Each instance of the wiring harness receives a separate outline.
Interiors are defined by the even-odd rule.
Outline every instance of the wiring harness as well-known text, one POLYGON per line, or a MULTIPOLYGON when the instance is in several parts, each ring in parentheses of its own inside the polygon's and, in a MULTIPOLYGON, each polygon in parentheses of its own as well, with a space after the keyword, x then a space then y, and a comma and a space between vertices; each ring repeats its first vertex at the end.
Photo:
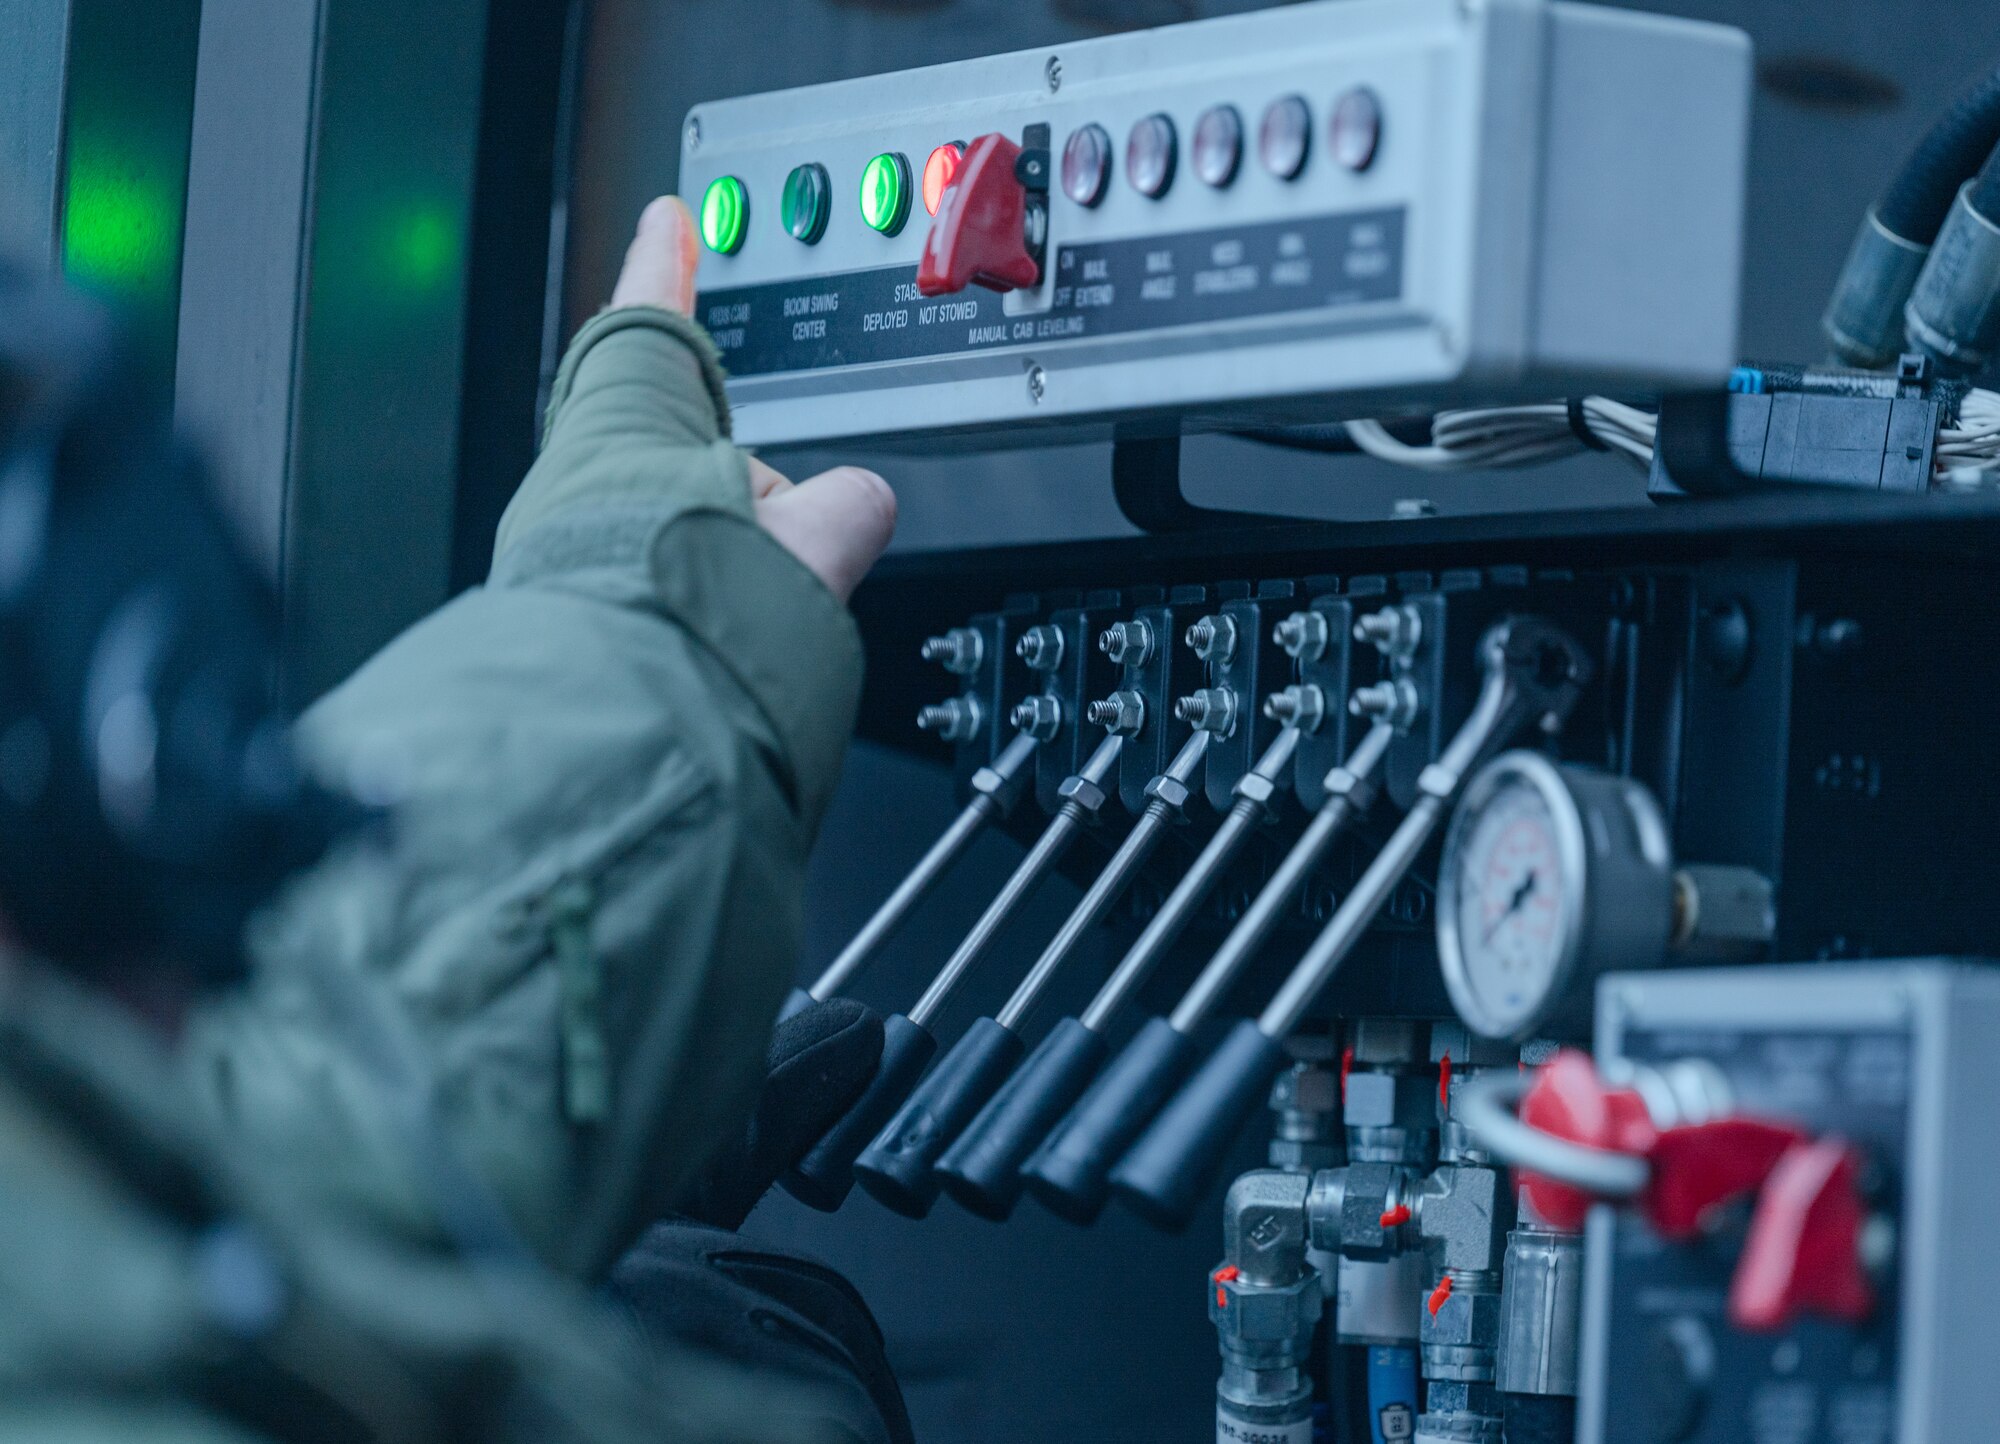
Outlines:
POLYGON ((1655 414, 1608 398, 1591 396, 1574 403, 1559 402, 1448 411, 1433 417, 1430 444, 1418 445, 1399 440, 1377 421, 1348 422, 1347 432, 1359 450, 1384 460, 1428 470, 1516 467, 1547 462, 1589 450, 1603 450, 1625 456, 1643 469, 1651 465, 1657 425, 1655 414))
POLYGON ((1956 490, 2000 486, 2000 393, 1976 388, 1969 391, 1959 405, 1955 419, 1939 431, 1936 448, 1936 473, 1939 484, 1956 490))
MULTIPOLYGON (((1652 411, 1603 397, 1592 396, 1573 401, 1446 411, 1431 418, 1429 441, 1410 440, 1407 423, 1395 423, 1401 437, 1380 421, 1356 420, 1344 426, 1346 446, 1318 445, 1315 449, 1353 449, 1392 463, 1430 471, 1513 468, 1547 463, 1594 449, 1622 456, 1644 470, 1652 465, 1658 420, 1652 411)), ((1939 488, 1962 490, 2000 486, 2000 392, 1972 388, 1964 392, 1936 437, 1934 479, 1939 488)))

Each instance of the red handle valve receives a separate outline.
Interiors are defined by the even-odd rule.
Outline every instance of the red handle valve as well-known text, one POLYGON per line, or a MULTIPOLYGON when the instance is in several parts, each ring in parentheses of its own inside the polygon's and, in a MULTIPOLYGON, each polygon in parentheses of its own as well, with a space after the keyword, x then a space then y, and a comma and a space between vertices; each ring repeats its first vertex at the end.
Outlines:
POLYGON ((1035 287, 1041 280, 1041 267, 1028 245, 1028 191, 1016 170, 1023 150, 1005 136, 995 132, 974 140, 944 192, 923 249, 916 280, 919 292, 928 297, 959 292, 974 283, 999 292, 1035 287))
MULTIPOLYGON (((1795 1128, 1740 1115, 1682 1124, 1655 1119, 1639 1090, 1607 1087, 1588 1055, 1565 1049, 1541 1069, 1520 1110, 1521 1121, 1541 1131, 1583 1146, 1644 1158, 1650 1171, 1647 1186, 1637 1201, 1661 1236, 1678 1240, 1696 1232, 1704 1215, 1715 1206, 1757 1189, 1785 1150, 1805 1136, 1795 1128)), ((1575 1185, 1524 1172, 1521 1179, 1538 1214, 1556 1226, 1579 1229, 1595 1197, 1575 1185)))
MULTIPOLYGON (((1587 1147, 1643 1157, 1648 1154, 1658 1134, 1638 1093, 1605 1086, 1588 1054, 1566 1048, 1540 1068, 1518 1112, 1521 1122, 1543 1133, 1587 1147)), ((1580 1229, 1596 1197, 1578 1186, 1520 1169, 1518 1175, 1537 1213, 1553 1226, 1571 1230, 1580 1229)))
POLYGON ((1865 1319, 1876 1301, 1863 1258, 1864 1235, 1869 1215, 1859 1187, 1859 1164, 1854 1149, 1836 1138, 1795 1142, 1777 1161, 1764 1182, 1728 1298, 1731 1322, 1745 1331, 1781 1331, 1803 1312, 1850 1323, 1865 1319))

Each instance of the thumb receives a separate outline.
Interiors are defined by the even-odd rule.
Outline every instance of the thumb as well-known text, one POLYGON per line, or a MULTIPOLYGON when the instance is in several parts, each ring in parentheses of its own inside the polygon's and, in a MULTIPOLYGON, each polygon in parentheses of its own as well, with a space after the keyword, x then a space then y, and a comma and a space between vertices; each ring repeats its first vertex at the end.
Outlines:
POLYGON ((840 467, 809 479, 788 490, 777 491, 755 502, 757 519, 774 538, 820 578, 836 597, 844 603, 889 543, 895 527, 897 506, 894 492, 880 476, 857 467, 840 467))
POLYGON ((630 245, 610 303, 613 307, 649 305, 691 315, 694 301, 694 278, 699 256, 695 225, 687 205, 676 196, 663 196, 650 203, 642 215, 634 240, 630 245))

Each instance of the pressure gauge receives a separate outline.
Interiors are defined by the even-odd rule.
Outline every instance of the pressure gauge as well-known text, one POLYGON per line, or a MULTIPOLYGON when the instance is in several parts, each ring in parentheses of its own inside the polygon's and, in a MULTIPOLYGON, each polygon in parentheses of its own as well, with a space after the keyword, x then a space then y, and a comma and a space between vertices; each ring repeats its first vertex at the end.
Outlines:
POLYGON ((1496 1040, 1584 1034, 1588 1029, 1594 980, 1603 970, 1655 967, 1665 956, 1675 925, 1673 862, 1665 824, 1652 795, 1637 782, 1555 762, 1537 753, 1516 750, 1493 759, 1468 783, 1446 836, 1438 893, 1438 946, 1444 981, 1461 1019, 1476 1032, 1496 1040))

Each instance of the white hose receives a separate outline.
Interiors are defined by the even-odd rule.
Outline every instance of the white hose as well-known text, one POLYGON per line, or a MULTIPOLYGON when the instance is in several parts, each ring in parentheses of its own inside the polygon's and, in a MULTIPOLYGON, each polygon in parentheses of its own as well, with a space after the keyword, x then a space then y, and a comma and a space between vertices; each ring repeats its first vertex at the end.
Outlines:
POLYGON ((1634 1155, 1587 1146, 1556 1137, 1521 1121, 1515 1110, 1531 1087, 1533 1075, 1497 1070, 1469 1081, 1458 1096, 1458 1119, 1498 1161, 1608 1199, 1626 1199, 1644 1192, 1650 1180, 1650 1164, 1634 1155))

